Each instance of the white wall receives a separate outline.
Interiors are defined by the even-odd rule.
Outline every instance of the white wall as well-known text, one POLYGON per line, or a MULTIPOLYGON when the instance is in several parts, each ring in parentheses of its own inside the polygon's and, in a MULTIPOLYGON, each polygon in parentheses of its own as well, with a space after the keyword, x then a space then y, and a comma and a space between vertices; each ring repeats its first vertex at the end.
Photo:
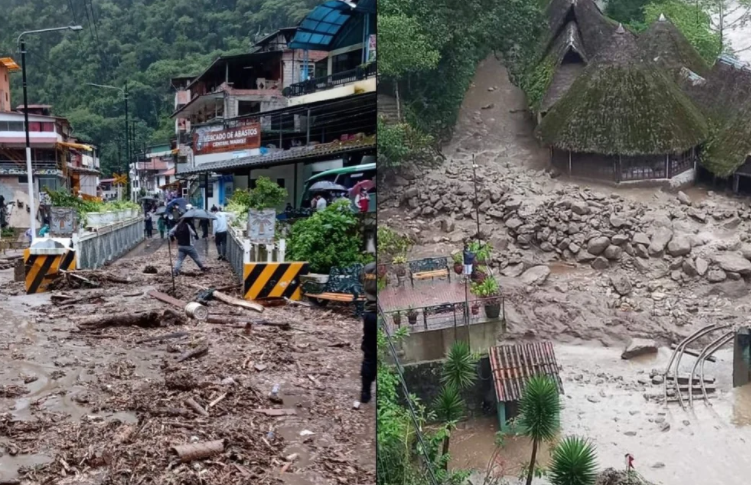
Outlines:
POLYGON ((233 159, 259 155, 260 153, 260 148, 251 149, 238 151, 218 153, 201 155, 195 155, 194 160, 195 166, 197 166, 208 163, 217 162, 228 160, 233 160, 233 159))

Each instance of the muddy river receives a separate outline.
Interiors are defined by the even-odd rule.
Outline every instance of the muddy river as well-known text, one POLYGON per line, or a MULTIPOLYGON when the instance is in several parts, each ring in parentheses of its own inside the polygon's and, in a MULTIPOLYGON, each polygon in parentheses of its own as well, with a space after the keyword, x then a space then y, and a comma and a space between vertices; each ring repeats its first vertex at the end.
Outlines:
MULTIPOLYGON (((751 443, 751 386, 732 390, 732 351, 729 347, 717 353, 717 363, 706 363, 705 373, 716 378, 718 397, 710 400, 711 406, 696 400, 692 409, 682 409, 678 403, 663 404, 645 400, 644 395, 662 393, 662 387, 650 384, 649 375, 652 368, 664 369, 672 353, 663 347, 657 355, 626 361, 620 359, 621 349, 584 345, 556 345, 556 355, 561 366, 565 393, 563 398, 562 435, 576 435, 589 438, 595 445, 600 468, 624 466, 624 454, 629 453, 634 456, 637 471, 648 480, 665 485, 708 484, 739 485, 747 483, 751 467, 751 455, 748 451, 751 443)), ((484 470, 493 453, 497 421, 492 417, 473 420, 461 426, 452 437, 452 467, 484 470)), ((507 476, 517 476, 521 465, 529 460, 532 444, 525 438, 507 438, 500 458, 507 476)), ((689 373, 695 358, 685 355, 681 367, 689 373)), ((542 450, 543 463, 549 456, 547 450, 542 450)))

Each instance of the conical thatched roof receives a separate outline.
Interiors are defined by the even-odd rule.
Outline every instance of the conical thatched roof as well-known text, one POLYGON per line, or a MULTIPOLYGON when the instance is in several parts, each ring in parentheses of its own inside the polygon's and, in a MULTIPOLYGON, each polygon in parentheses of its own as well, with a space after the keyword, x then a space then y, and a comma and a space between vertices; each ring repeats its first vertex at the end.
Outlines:
POLYGON ((701 76, 705 76, 709 71, 709 67, 706 63, 681 32, 670 20, 661 15, 660 19, 652 24, 646 31, 639 36, 638 45, 642 53, 642 59, 649 62, 653 62, 665 69, 676 79, 682 68, 686 68, 701 76))
POLYGON ((574 21, 580 32, 583 47, 588 57, 593 57, 600 48, 604 47, 615 30, 618 24, 605 16, 593 0, 551 0, 546 10, 550 32, 548 45, 552 45, 569 23, 574 21))
POLYGON ((634 36, 619 25, 608 46, 602 49, 562 98, 542 120, 537 132, 541 140, 548 145, 577 152, 596 153, 608 155, 635 155, 679 153, 698 145, 707 138, 707 126, 700 112, 676 84, 654 65, 641 61, 634 36))
POLYGON ((550 82, 546 90, 539 108, 541 112, 546 112, 558 101, 562 98, 579 75, 588 61, 588 57, 583 47, 583 42, 576 23, 572 21, 568 23, 558 36, 549 55, 551 56, 550 62, 554 66, 550 82), (570 57, 576 57, 577 63, 570 62, 570 57))

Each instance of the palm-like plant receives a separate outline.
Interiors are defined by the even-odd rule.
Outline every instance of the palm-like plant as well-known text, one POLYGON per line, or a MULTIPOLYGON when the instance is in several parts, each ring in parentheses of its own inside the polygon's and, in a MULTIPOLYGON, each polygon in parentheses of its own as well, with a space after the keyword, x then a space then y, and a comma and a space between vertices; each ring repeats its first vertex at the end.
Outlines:
MULTIPOLYGON (((446 436, 443 442, 442 456, 446 456, 449 452, 450 446, 450 432, 454 429, 456 422, 464 416, 465 408, 465 404, 458 389, 453 384, 446 384, 433 402, 433 407, 437 418, 444 422, 446 427, 446 436)), ((448 459, 444 464, 448 467, 448 459)))
POLYGON ((466 389, 473 385, 477 377, 477 372, 476 368, 477 362, 477 357, 472 353, 468 344, 463 341, 457 341, 452 346, 448 354, 443 366, 442 382, 446 385, 450 385, 461 391, 466 389))
POLYGON ((594 447, 587 440, 577 437, 566 437, 554 450, 552 457, 552 464, 549 471, 549 475, 553 485, 591 485, 595 484, 597 478, 596 467, 596 457, 594 447))
POLYGON ((519 405, 519 413, 518 423, 522 434, 532 439, 532 452, 527 477, 526 485, 531 485, 534 474, 537 452, 540 442, 553 440, 560 428, 560 413, 561 407, 557 384, 547 376, 534 376, 528 380, 519 405))

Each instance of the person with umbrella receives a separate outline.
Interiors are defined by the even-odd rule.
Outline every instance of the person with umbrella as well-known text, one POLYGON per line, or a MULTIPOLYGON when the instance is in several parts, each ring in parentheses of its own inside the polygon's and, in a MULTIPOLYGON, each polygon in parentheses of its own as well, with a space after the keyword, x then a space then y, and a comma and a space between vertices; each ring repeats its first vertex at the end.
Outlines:
POLYGON ((152 238, 153 230, 153 223, 152 216, 150 212, 146 212, 144 217, 145 225, 145 230, 147 238, 152 238))
POLYGON ((197 251, 192 244, 193 239, 200 239, 193 228, 192 219, 188 217, 182 217, 177 224, 169 233, 170 238, 177 240, 178 251, 177 260, 173 272, 175 276, 179 275, 182 264, 185 258, 189 256, 194 261, 201 271, 205 272, 209 269, 203 264, 197 251))
POLYGON ((359 209, 360 213, 364 213, 368 212, 370 198, 366 189, 363 187, 355 198, 355 204, 359 209))
POLYGON ((157 221, 157 227, 160 234, 161 239, 164 239, 164 237, 167 226, 166 220, 164 216, 164 212, 162 212, 157 221))
POLYGON ((313 207, 316 212, 325 210, 327 206, 327 202, 325 198, 320 194, 317 194, 314 199, 313 202, 314 202, 314 206, 313 207))

